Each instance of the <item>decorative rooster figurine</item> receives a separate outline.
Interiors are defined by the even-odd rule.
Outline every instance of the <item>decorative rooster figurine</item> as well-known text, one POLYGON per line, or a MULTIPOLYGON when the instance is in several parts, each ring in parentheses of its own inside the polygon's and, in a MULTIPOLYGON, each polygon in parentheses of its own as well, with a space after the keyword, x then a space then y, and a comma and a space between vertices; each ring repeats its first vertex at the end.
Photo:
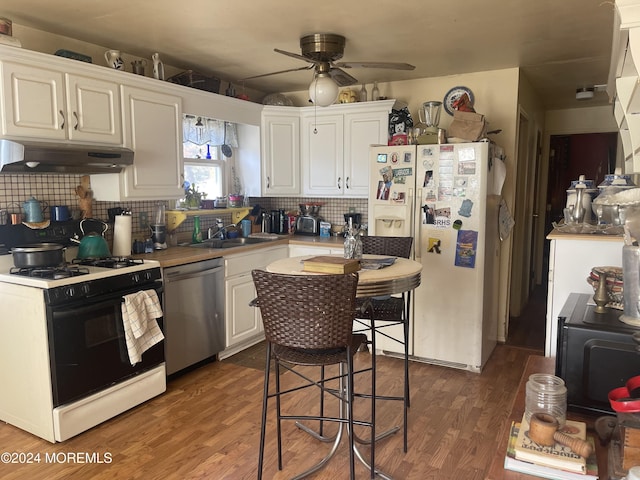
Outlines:
POLYGON ((81 185, 76 186, 75 191, 76 194, 79 198, 79 206, 82 213, 82 219, 92 218, 92 204, 93 194, 90 188, 90 181, 88 176, 83 176, 81 180, 81 185))
POLYGON ((463 93, 459 98, 455 100, 452 104, 453 109, 455 110, 467 112, 471 112, 475 113, 475 110, 467 93, 463 93))

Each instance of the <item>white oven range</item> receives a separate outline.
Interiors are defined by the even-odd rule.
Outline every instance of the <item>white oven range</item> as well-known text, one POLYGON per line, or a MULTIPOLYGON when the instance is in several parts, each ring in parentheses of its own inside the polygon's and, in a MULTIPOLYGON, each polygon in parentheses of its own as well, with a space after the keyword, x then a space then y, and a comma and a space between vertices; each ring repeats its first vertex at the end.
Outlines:
MULTIPOLYGON (((130 365, 124 338, 121 308, 123 296, 143 290, 154 289, 162 300, 162 278, 159 263, 145 260, 124 263, 119 259, 107 266, 78 265, 69 261, 64 268, 72 273, 58 273, 49 278, 16 273, 11 255, 0 255, 0 363, 3 367, 0 371, 0 419, 51 442, 64 441, 164 392, 166 388, 166 372, 164 360, 164 342, 160 342, 143 353, 141 362, 130 365)), ((66 253, 72 260, 75 249, 70 247, 66 253)), ((158 321, 161 330, 164 326, 161 317, 158 321)))

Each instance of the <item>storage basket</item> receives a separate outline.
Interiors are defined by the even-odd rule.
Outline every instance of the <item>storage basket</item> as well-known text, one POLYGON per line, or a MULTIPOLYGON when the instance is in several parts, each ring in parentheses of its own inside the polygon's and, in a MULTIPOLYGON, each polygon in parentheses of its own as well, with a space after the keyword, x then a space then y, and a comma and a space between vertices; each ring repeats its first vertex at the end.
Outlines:
POLYGON ((202 74, 191 70, 188 70, 173 76, 168 79, 168 81, 182 85, 214 93, 219 93, 220 83, 220 79, 202 74))

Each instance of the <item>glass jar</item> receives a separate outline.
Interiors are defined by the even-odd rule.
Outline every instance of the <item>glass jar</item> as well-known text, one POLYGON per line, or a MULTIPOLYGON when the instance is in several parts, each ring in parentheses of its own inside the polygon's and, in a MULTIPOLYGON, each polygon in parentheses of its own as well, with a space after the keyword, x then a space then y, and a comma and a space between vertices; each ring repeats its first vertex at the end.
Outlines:
POLYGON ((376 81, 375 80, 374 85, 372 92, 372 99, 373 101, 377 101, 381 98, 380 97, 378 86, 378 82, 376 81))
POLYGON ((566 423, 567 397, 567 390, 563 379, 550 374, 532 374, 529 379, 526 385, 525 410, 525 419, 529 422, 533 413, 546 413, 555 417, 558 421, 561 428, 566 423))
POLYGON ((365 87, 365 86, 364 82, 361 87, 361 89, 359 93, 359 102, 366 102, 368 93, 365 87))

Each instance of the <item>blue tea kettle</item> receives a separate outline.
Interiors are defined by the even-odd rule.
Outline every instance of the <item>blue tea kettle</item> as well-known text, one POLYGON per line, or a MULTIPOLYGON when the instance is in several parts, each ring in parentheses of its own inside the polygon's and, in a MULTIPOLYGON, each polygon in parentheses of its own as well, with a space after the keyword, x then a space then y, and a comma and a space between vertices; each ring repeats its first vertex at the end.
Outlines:
POLYGON ((33 197, 32 196, 29 200, 25 201, 22 205, 24 212, 25 222, 30 223, 37 223, 43 221, 43 215, 48 205, 46 202, 40 202, 33 197))

